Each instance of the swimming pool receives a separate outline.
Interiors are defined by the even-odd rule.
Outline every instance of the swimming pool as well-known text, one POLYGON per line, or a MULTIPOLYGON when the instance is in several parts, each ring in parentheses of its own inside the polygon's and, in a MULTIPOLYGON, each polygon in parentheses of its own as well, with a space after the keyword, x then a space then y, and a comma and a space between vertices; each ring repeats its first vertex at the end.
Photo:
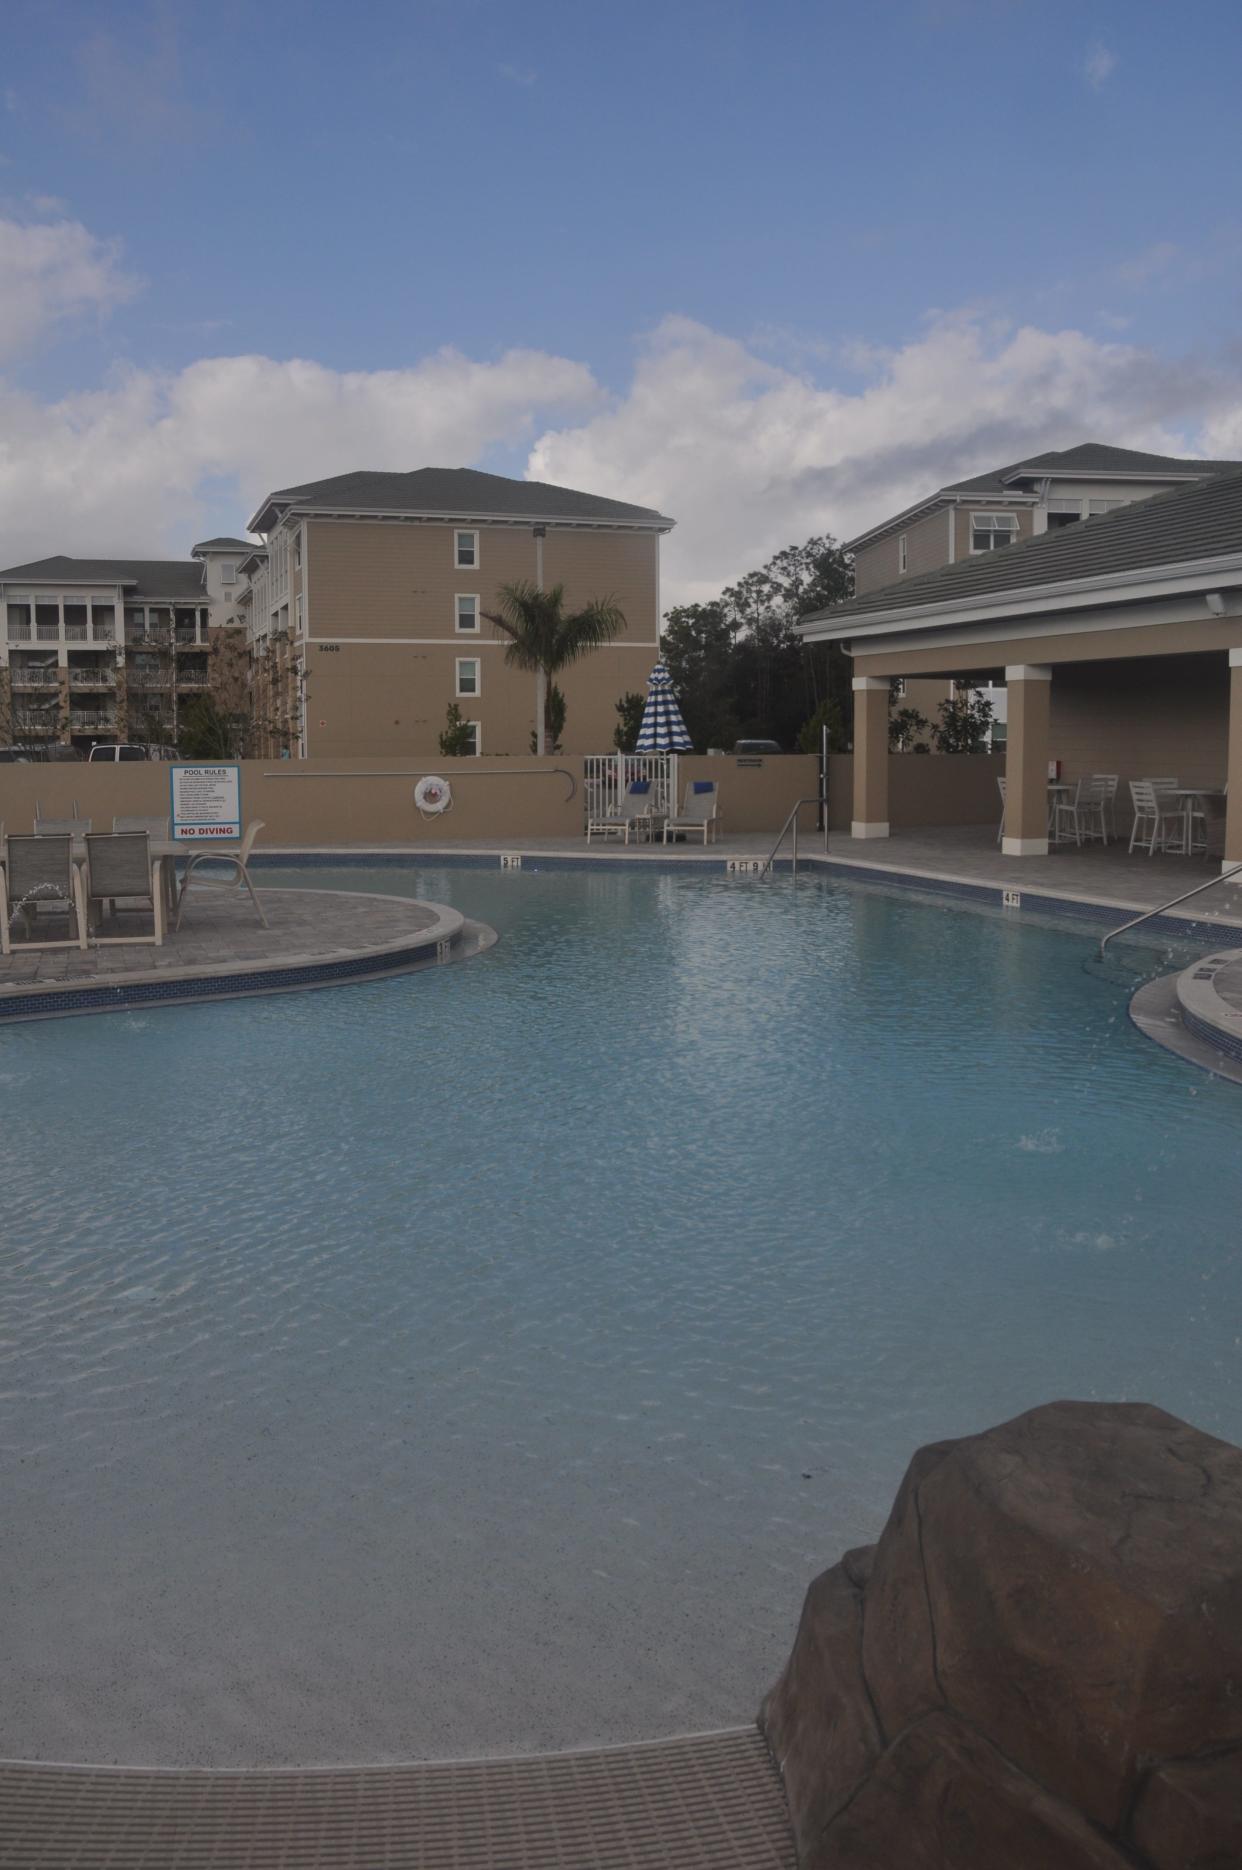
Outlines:
POLYGON ((408 868, 266 873, 265 882, 401 892, 450 903, 502 932, 489 956, 420 976, 300 996, 22 1026, 0 1034, 5 1143, 3 1406, 3 1756, 154 1763, 344 1762, 541 1748, 713 1727, 747 1719, 786 1655, 806 1582, 846 1547, 875 1537, 914 1446, 981 1428, 1050 1396, 1145 1397, 1231 1439, 1242 1439, 1241 1095, 1150 1045, 1127 1021, 1125 986, 1083 972, 1095 938, 820 878, 764 883, 602 865, 585 873, 408 868))

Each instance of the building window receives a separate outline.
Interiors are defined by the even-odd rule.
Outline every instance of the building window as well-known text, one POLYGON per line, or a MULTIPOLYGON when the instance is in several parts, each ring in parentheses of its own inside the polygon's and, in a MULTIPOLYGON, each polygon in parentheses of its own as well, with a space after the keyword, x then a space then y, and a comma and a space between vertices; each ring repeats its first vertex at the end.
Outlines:
POLYGON ((477 696, 481 691, 481 667, 477 658, 458 658, 456 662, 456 697, 477 696))
POLYGON ((1053 531, 1078 522, 1082 517, 1082 506, 1079 500, 1050 500, 1047 505, 1046 524, 1047 530, 1053 531))
POLYGON ((971 553, 976 554, 1012 544, 1016 538, 1018 522, 1016 516, 1011 514, 977 513, 971 515, 971 553))
POLYGON ((1126 498, 1102 498, 1089 500, 1089 516, 1099 516, 1130 504, 1126 498))
POLYGON ((301 636, 303 632, 303 606, 301 594, 296 594, 295 599, 295 630, 297 635, 301 636))
POLYGON ((231 585, 236 582, 237 574, 236 563, 231 561, 221 561, 221 582, 225 585, 231 585))
POLYGON ((898 536, 898 566, 900 574, 905 574, 908 568, 907 537, 904 533, 898 536))
POLYGON ((458 594, 455 599, 455 610, 456 628, 457 632, 477 633, 479 628, 479 599, 477 595, 466 595, 458 594))
POLYGON ((467 755, 478 756, 481 752, 481 731, 480 724, 476 721, 467 721, 462 724, 469 737, 467 741, 465 750, 467 755))
POLYGON ((455 563, 458 568, 476 568, 479 563, 478 531, 458 530, 455 534, 455 563))

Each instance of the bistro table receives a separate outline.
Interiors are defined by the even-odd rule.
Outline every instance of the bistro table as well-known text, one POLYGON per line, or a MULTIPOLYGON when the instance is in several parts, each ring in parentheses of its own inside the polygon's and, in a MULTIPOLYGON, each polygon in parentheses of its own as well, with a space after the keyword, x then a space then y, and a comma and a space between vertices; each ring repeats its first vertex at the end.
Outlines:
POLYGON ((1223 788, 1201 787, 1174 787, 1171 795, 1180 802, 1183 829, 1180 844, 1170 847, 1188 856, 1193 853, 1192 839, 1193 821, 1196 803, 1201 808, 1198 814, 1204 819, 1204 841, 1206 850, 1208 809, 1210 805, 1223 805, 1227 795, 1223 788))

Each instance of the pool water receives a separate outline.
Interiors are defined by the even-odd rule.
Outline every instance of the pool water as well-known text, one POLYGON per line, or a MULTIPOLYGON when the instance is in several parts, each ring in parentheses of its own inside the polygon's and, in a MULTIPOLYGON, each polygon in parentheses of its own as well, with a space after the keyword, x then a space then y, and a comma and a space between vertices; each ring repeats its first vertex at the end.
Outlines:
POLYGON ((1228 1438, 1242 1439, 1242 1094, 1152 1046, 1127 1021, 1126 954, 1106 979, 1086 969, 1094 937, 814 878, 767 883, 621 867, 545 873, 523 870, 272 871, 265 882, 401 892, 449 902, 499 929, 502 942, 480 959, 384 983, 225 1004, 26 1025, 0 1034, 5 1150, 0 1415, 3 1471, 0 1755, 145 1763, 345 1762, 544 1748, 707 1728, 748 1719, 787 1651, 807 1581, 847 1547, 876 1537, 911 1451, 1059 1396, 1150 1399, 1228 1438))

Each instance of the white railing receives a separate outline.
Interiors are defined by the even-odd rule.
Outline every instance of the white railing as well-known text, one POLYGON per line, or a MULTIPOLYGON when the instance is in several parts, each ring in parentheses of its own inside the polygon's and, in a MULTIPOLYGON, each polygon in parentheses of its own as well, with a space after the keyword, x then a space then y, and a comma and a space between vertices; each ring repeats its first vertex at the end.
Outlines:
POLYGON ((615 753, 584 757, 585 810, 587 819, 606 817, 619 811, 621 801, 629 784, 636 780, 648 780, 651 786, 650 805, 654 812, 671 815, 675 812, 678 801, 678 755, 674 753, 615 753))

